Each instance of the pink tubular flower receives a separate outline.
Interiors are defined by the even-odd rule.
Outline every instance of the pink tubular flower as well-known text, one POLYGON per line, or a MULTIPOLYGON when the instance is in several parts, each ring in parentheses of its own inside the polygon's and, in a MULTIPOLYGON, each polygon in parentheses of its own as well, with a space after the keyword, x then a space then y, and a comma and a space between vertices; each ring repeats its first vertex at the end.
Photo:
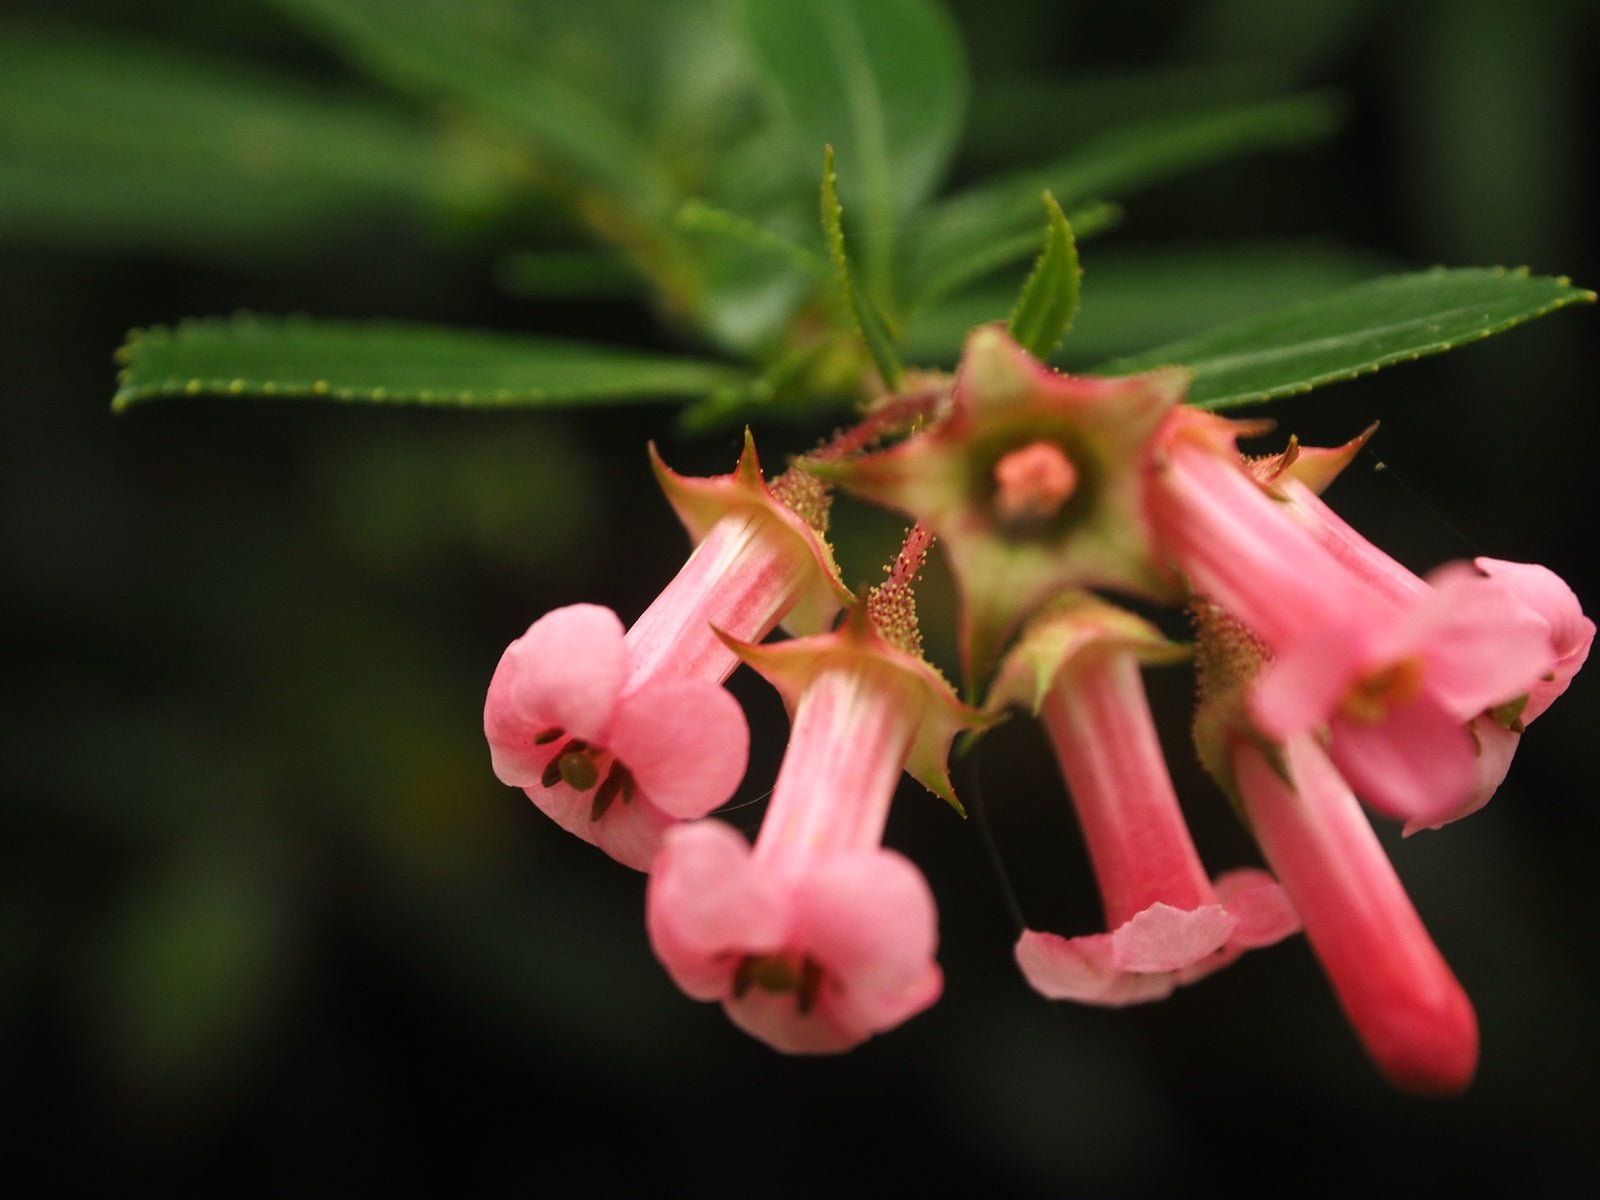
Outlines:
POLYGON ((1277 660, 1257 684, 1252 708, 1263 733, 1278 742, 1326 726, 1336 762, 1363 799, 1384 813, 1428 825, 1460 811, 1480 785, 1479 749, 1468 726, 1479 714, 1519 695, 1548 667, 1552 657, 1548 632, 1509 588, 1465 568, 1449 568, 1435 575, 1435 586, 1411 587, 1403 570, 1347 528, 1320 519, 1321 502, 1292 478, 1270 495, 1236 456, 1232 424, 1201 413, 1177 412, 1164 428, 1148 485, 1158 542, 1197 593, 1226 610, 1262 640, 1277 660))
POLYGON ((1371 605, 1282 651, 1256 684, 1251 705, 1261 732, 1280 742, 1325 726, 1331 735, 1330 752, 1345 777, 1370 806, 1405 820, 1431 825, 1459 811, 1478 783, 1478 749, 1467 726, 1479 714, 1519 695, 1550 666, 1553 656, 1547 631, 1507 588, 1463 565, 1436 571, 1429 593, 1409 609, 1371 605))
MULTIPOLYGON (((1533 664, 1524 664, 1517 685, 1501 702, 1468 718, 1465 730, 1474 755, 1472 782, 1459 802, 1428 817, 1408 820, 1405 831, 1408 835, 1424 828, 1436 828, 1476 811, 1488 802, 1505 777, 1524 729, 1563 693, 1588 656, 1595 630, 1571 589, 1548 568, 1481 557, 1472 564, 1491 583, 1474 586, 1499 588, 1501 604, 1519 612, 1519 625, 1538 630, 1550 660, 1549 670, 1537 675, 1533 664)), ((1436 607, 1440 601, 1430 598, 1431 586, 1366 540, 1317 497, 1305 478, 1276 479, 1286 510, 1372 590, 1395 605, 1421 610, 1436 607)), ((1335 760, 1351 779, 1361 776, 1361 762, 1349 760, 1348 745, 1336 737, 1331 748, 1335 760)), ((1503 631, 1493 627, 1469 633, 1469 646, 1486 634, 1493 637, 1503 631)), ((1457 567, 1451 574, 1470 579, 1472 575, 1457 567)))
POLYGON ((1186 656, 1144 621, 1089 596, 1074 595, 1057 602, 1035 619, 1003 663, 990 704, 1028 702, 1042 715, 1069 787, 1099 884, 1110 932, 1067 939, 1052 933, 1025 930, 1016 946, 1016 958, 1029 984, 1048 997, 1113 1006, 1155 1000, 1226 965, 1245 950, 1279 941, 1299 928, 1298 918, 1274 881, 1263 871, 1248 869, 1226 873, 1213 884, 1201 865, 1167 772, 1139 674, 1139 662, 1186 656))
POLYGON ((1282 746, 1276 765, 1248 738, 1234 741, 1230 758, 1238 794, 1264 854, 1303 920, 1305 931, 1354 1030, 1381 1071, 1398 1087, 1415 1092, 1449 1094, 1465 1090, 1475 1072, 1478 1050, 1477 1022, 1472 1005, 1427 933, 1348 785, 1311 736, 1299 735, 1282 746))
POLYGON ((943 539, 961 595, 961 652, 969 677, 984 674, 1007 637, 1045 600, 1066 588, 1108 586, 1154 598, 1172 598, 1172 584, 1152 555, 1141 485, 1151 436, 1187 391, 1188 373, 1178 368, 1119 378, 1073 376, 1057 372, 1032 358, 999 326, 982 326, 969 335, 955 381, 950 412, 941 421, 886 450, 846 460, 808 461, 806 467, 869 500, 908 513, 943 539))
POLYGON ((1184 407, 1171 413, 1158 433, 1146 480, 1146 497, 1158 549, 1187 580, 1194 593, 1226 610, 1275 651, 1347 619, 1351 613, 1371 606, 1367 589, 1256 481, 1237 452, 1234 438, 1255 427, 1184 407))
POLYGON ((957 702, 945 683, 920 658, 891 646, 872 628, 863 603, 839 632, 764 647, 738 645, 738 652, 781 690, 792 717, 792 736, 754 849, 734 829, 712 820, 669 829, 647 888, 647 925, 656 954, 681 988, 695 1000, 720 1001, 736 1025, 782 1052, 801 1054, 841 1052, 927 1008, 942 991, 942 975, 936 963, 937 919, 932 893, 912 863, 880 845, 891 799, 903 768, 952 801, 943 761, 954 733, 983 719, 957 702))
POLYGON ((757 640, 797 608, 820 620, 843 592, 822 535, 774 496, 763 481, 749 434, 739 466, 732 475, 696 481, 675 476, 655 459, 659 478, 699 545, 675 578, 626 634, 614 612, 578 604, 549 613, 506 649, 489 687, 483 721, 495 773, 505 784, 522 787, 537 806, 559 824, 629 866, 647 870, 670 823, 703 816, 729 797, 744 773, 749 735, 738 704, 719 686, 738 661, 713 632, 713 626, 757 640))

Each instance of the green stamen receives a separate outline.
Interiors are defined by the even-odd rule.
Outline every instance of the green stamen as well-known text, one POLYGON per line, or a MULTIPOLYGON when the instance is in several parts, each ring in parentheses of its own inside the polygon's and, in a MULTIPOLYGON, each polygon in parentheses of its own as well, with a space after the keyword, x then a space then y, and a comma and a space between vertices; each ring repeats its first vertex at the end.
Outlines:
POLYGON ((598 769, 592 757, 585 751, 567 750, 556 761, 560 776, 571 786, 581 792, 594 787, 599 778, 598 769))

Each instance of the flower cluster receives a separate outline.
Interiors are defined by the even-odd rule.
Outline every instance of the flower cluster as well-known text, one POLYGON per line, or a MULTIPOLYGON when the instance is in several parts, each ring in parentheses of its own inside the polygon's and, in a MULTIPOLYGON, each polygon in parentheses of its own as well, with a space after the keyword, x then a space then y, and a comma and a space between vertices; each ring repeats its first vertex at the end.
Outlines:
POLYGON ((490 686, 484 720, 496 773, 566 828, 649 875, 645 918, 656 955, 688 996, 720 1003, 738 1026, 786 1053, 842 1051, 919 1013, 940 995, 935 899, 917 868, 881 842, 902 771, 959 809, 946 772, 953 737, 983 731, 1013 707, 1037 716, 1056 755, 1104 902, 1105 933, 1022 931, 1014 953, 1024 978, 1044 996, 1112 1006, 1158 999, 1302 928, 1368 1054, 1396 1085, 1419 1091, 1459 1091, 1474 1073, 1478 1038, 1472 1006, 1427 934, 1361 809, 1429 829, 1481 808, 1504 776, 1523 730, 1559 696, 1585 659, 1595 630, 1570 590, 1545 568, 1482 558, 1419 578, 1374 547, 1319 498, 1364 442, 1248 459, 1236 439, 1263 430, 1183 406, 1188 377, 1180 369, 1106 380, 1059 374, 1033 360, 997 326, 973 332, 955 378, 923 378, 768 484, 749 440, 732 475, 692 481, 655 464, 660 482, 698 546, 678 575, 628 631, 611 611, 581 604, 545 615, 507 650, 490 686), (1186 826, 1144 693, 1141 669, 1194 657, 1199 685, 1194 738, 1201 760, 1247 822, 1267 865, 1207 873, 1186 826), (779 689, 791 718, 791 738, 755 843, 708 815, 731 796, 744 772, 748 735, 739 707, 719 685, 743 661, 779 689), (826 540, 827 490, 836 486, 916 521, 885 583, 857 597, 842 584, 826 540), (959 585, 960 657, 973 708, 923 659, 911 589, 924 555, 937 538, 959 585), (1105 592, 1190 613, 1195 645, 1176 645, 1105 592), (781 621, 797 637, 762 644, 781 621))

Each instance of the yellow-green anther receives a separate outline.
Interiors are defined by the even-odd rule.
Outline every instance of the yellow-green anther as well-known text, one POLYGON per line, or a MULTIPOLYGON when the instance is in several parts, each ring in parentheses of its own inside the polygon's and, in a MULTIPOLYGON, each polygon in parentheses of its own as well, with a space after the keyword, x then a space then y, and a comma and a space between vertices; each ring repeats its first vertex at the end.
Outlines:
POLYGON ((571 786, 581 792, 595 786, 599 777, 597 768, 593 758, 584 750, 569 750, 556 759, 560 776, 571 786))

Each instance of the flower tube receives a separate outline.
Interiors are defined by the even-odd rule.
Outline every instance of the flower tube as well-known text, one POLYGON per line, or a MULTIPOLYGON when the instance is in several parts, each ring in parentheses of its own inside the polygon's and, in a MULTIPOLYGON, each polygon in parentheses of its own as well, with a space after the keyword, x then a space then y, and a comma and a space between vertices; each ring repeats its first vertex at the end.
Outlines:
POLYGON ((1226 965, 1245 950, 1279 941, 1299 928, 1297 917, 1275 882, 1263 870, 1247 869, 1225 873, 1213 884, 1200 863, 1169 777, 1139 673, 1140 662, 1188 657, 1145 621, 1090 596, 1078 594, 1060 599, 1031 623, 1002 666, 991 703, 1029 703, 1043 720, 1069 788, 1101 892, 1109 932, 1070 938, 1030 929, 1022 933, 1014 953, 1030 985, 1050 998, 1113 1006, 1155 1000, 1226 965))
POLYGON ((867 602, 857 605, 839 632, 764 647, 736 644, 739 654, 778 687, 792 716, 791 738, 754 848, 733 828, 712 820, 669 829, 647 888, 647 925, 653 948, 673 979, 693 999, 720 1002, 737 1026, 782 1052, 800 1054, 841 1052, 927 1008, 941 992, 935 903, 926 883, 911 862, 880 845, 889 808, 902 769, 953 803, 944 764, 950 741, 960 729, 985 723, 982 715, 960 704, 943 680, 916 655, 887 641, 867 602))
POLYGON ((1380 1070, 1397 1086, 1414 1092, 1452 1094, 1464 1090, 1476 1072, 1479 1031, 1472 1005, 1425 929, 1347 783, 1312 737, 1302 734, 1280 747, 1273 763, 1257 745, 1241 738, 1230 753, 1237 793, 1264 854, 1302 918, 1306 935, 1357 1035, 1380 1070))
POLYGON ((495 774, 507 785, 522 787, 535 804, 558 824, 629 866, 647 871, 668 825, 702 816, 728 799, 744 774, 749 736, 741 709, 719 685, 739 662, 712 627, 757 641, 787 615, 820 621, 846 597, 821 532, 779 499, 763 480, 749 434, 736 472, 711 479, 685 479, 670 472, 652 455, 661 483, 698 544, 684 566, 629 631, 609 609, 577 604, 545 614, 505 650, 488 690, 483 721, 495 774))
POLYGON ((1201 762, 1245 817, 1268 863, 1301 919, 1306 936, 1353 1028, 1379 1069, 1396 1085, 1417 1092, 1452 1093, 1465 1089, 1475 1071, 1479 1037, 1472 1006, 1423 926, 1350 787, 1314 735, 1302 734, 1281 742, 1265 736, 1254 723, 1247 695, 1266 658, 1266 649, 1252 633, 1215 605, 1195 606, 1200 694, 1193 734, 1201 762))

